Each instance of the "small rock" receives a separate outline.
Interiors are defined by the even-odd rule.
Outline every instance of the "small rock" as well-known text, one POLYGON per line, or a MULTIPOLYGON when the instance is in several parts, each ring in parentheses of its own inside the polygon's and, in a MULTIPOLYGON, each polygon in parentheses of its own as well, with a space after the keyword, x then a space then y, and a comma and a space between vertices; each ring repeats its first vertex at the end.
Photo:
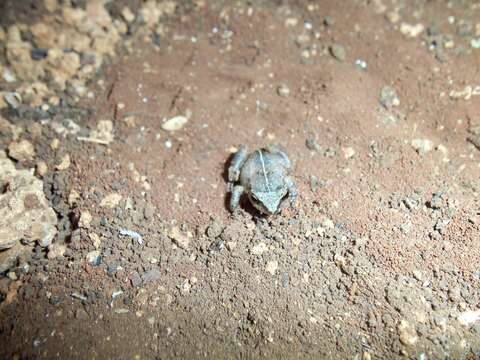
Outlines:
POLYGON ((297 36, 296 41, 295 39, 296 44, 300 47, 305 45, 309 43, 311 40, 310 36, 307 34, 299 34, 301 35, 297 36))
POLYGON ((43 177, 45 176, 48 171, 48 167, 46 163, 43 161, 41 161, 37 163, 36 168, 36 172, 38 176, 43 177))
POLYGON ((128 7, 124 7, 121 12, 121 14, 124 20, 128 23, 130 23, 134 21, 135 19, 135 15, 128 7))
POLYGON ((53 150, 58 150, 58 149, 60 145, 60 140, 57 138, 56 138, 52 140, 50 144, 50 148, 53 150))
POLYGON ((278 268, 278 261, 274 260, 272 261, 267 262, 265 270, 271 274, 271 275, 275 275, 276 272, 278 268))
POLYGON ((315 138, 308 138, 306 141, 306 145, 309 150, 319 152, 321 151, 321 147, 320 145, 315 138))
POLYGON ((134 273, 131 277, 130 279, 132 286, 137 287, 141 285, 142 284, 142 280, 141 276, 137 273, 134 273))
POLYGON ((367 61, 365 61, 361 59, 357 59, 355 62, 356 67, 361 70, 366 70, 368 66, 366 62, 367 61))
POLYGON ((176 245, 183 249, 188 249, 190 242, 190 237, 188 233, 186 234, 182 233, 178 227, 173 227, 170 231, 168 236, 173 240, 176 245))
POLYGON ((413 346, 417 343, 418 339, 417 333, 415 329, 415 327, 405 320, 401 320, 397 328, 399 335, 400 340, 404 345, 409 346, 413 346))
POLYGON ((363 351, 362 360, 371 360, 371 354, 369 352, 365 351, 364 353, 363 351))
POLYGON ((444 235, 448 225, 451 221, 450 219, 438 219, 434 227, 434 230, 438 231, 441 235, 444 235))
POLYGON ((480 49, 480 37, 478 38, 472 38, 470 42, 471 47, 475 49, 480 49))
POLYGON ((0 151, 0 184, 10 184, 0 195, 0 236, 0 249, 6 249, 11 247, 21 240, 27 244, 36 241, 43 247, 49 246, 57 231, 57 217, 55 212, 49 205, 43 191, 43 183, 33 175, 33 169, 29 170, 16 170, 13 162, 7 158, 4 152, 0 151))
POLYGON ((422 272, 416 269, 412 271, 412 273, 415 279, 419 281, 423 281, 423 276, 422 272))
POLYGON ((101 240, 99 236, 95 233, 91 233, 90 232, 89 237, 93 245, 96 249, 99 249, 101 245, 101 240))
POLYGON ((9 106, 14 109, 15 109, 19 108, 22 103, 22 98, 19 93, 13 92, 8 92, 4 94, 4 99, 9 106))
POLYGON ((341 62, 344 62, 346 59, 346 51, 344 46, 340 44, 336 43, 332 45, 331 45, 329 49, 331 55, 336 59, 341 62))
POLYGON ((207 234, 210 238, 215 238, 221 235, 222 231, 223 231, 223 227, 219 222, 215 221, 213 221, 208 227, 206 232, 207 234))
POLYGON ((252 248, 251 253, 258 256, 263 254, 264 252, 268 250, 268 248, 266 244, 262 242, 256 245, 252 248))
POLYGON ((7 82, 10 83, 16 82, 17 80, 17 79, 14 73, 9 69, 5 69, 2 74, 3 79, 7 82))
POLYGON ((122 200, 122 196, 120 194, 116 193, 112 193, 103 198, 100 204, 101 207, 104 207, 112 209, 119 205, 120 201, 122 200))
POLYGON ((288 97, 290 94, 290 90, 287 85, 283 84, 277 88, 277 94, 282 97, 288 97))
POLYGON ((10 157, 18 161, 31 160, 35 155, 35 151, 34 146, 28 141, 26 140, 22 140, 18 142, 15 141, 11 143, 10 144, 8 148, 9 154, 10 157))
POLYGON ((434 146, 433 142, 431 140, 427 139, 413 139, 411 142, 412 147, 421 155, 425 154, 433 150, 434 146))
POLYGON ((70 205, 74 205, 80 198, 80 194, 74 189, 72 189, 69 194, 68 197, 68 204, 70 205))
POLYGON ((69 168, 71 164, 70 157, 68 154, 65 154, 61 159, 59 164, 56 165, 56 169, 61 171, 69 168))
POLYGON ((226 243, 226 247, 229 251, 233 251, 236 247, 237 246, 237 242, 234 241, 230 241, 226 243))
POLYGON ((48 246, 48 251, 47 258, 50 259, 54 259, 58 257, 62 257, 65 253, 67 248, 65 245, 56 243, 54 243, 48 246))
POLYGON ((420 23, 413 25, 403 22, 400 26, 400 32, 408 37, 412 37, 410 38, 416 37, 421 34, 424 30, 424 25, 420 23))
POLYGON ((290 17, 286 19, 284 23, 285 27, 294 27, 298 25, 298 19, 296 18, 290 17))
POLYGON ((183 128, 186 123, 188 122, 188 118, 185 116, 177 116, 168 120, 161 125, 162 129, 166 130, 167 131, 177 131, 183 128))
POLYGON ((123 119, 127 126, 131 128, 135 127, 137 123, 137 117, 133 115, 129 115, 124 118, 123 119))
POLYGON ((457 318, 461 325, 468 327, 480 321, 480 309, 475 311, 469 310, 464 312, 460 314, 457 318))
POLYGON ((442 192, 437 192, 432 195, 432 199, 429 201, 428 201, 426 205, 430 208, 436 210, 442 208, 445 204, 444 198, 442 192))
POLYGON ((101 261, 101 254, 100 250, 95 250, 88 253, 87 252, 86 258, 87 262, 95 266, 96 266, 100 265, 101 261))
POLYGON ((149 204, 148 203, 145 207, 144 212, 144 216, 146 220, 151 220, 154 218, 155 214, 155 209, 153 205, 149 204))
POLYGON ((449 300, 455 303, 462 301, 461 293, 459 288, 457 287, 455 287, 448 290, 448 294, 449 300))
POLYGON ((392 107, 397 106, 401 103, 396 93, 395 89, 390 86, 385 86, 381 88, 380 97, 380 102, 382 106, 388 110, 390 110, 392 107))
POLYGON ((90 228, 90 224, 92 220, 92 216, 89 211, 82 211, 80 214, 80 218, 78 222, 78 227, 87 229, 90 228))
MULTIPOLYGON (((18 258, 27 254, 32 251, 32 247, 28 246, 23 246, 19 241, 12 247, 8 248, 8 250, 4 250, 0 251, 0 273, 3 273, 8 270, 17 266, 18 262, 18 258)), ((0 246, 1 244, 1 239, 0 240, 0 246)))
POLYGON ((334 222, 330 219, 326 218, 322 223, 322 225, 326 228, 333 229, 334 227, 334 222))
POLYGON ((323 24, 328 27, 333 25, 334 23, 333 18, 330 16, 325 16, 323 20, 323 24))
POLYGON ((400 229, 402 232, 403 233, 407 235, 408 234, 409 234, 412 228, 412 224, 411 221, 408 221, 400 225, 400 229))
POLYGON ((352 147, 348 147, 346 148, 342 148, 342 151, 344 152, 344 156, 347 160, 348 159, 352 158, 355 154, 356 153, 354 149, 352 147))
POLYGON ((48 52, 46 49, 40 48, 33 48, 35 49, 31 49, 31 58, 36 61, 38 61, 42 60, 46 58, 48 54, 48 52))
POLYGON ((44 0, 44 5, 47 11, 52 12, 53 12, 57 9, 59 4, 58 5, 58 0, 44 0))

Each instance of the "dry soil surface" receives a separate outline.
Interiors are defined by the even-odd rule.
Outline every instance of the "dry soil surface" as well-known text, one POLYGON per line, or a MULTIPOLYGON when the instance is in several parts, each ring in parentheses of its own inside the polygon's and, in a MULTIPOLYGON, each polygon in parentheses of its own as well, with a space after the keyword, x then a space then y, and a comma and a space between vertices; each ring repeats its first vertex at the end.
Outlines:
MULTIPOLYGON (((89 95, 61 103, 54 113, 37 114, 34 107, 2 110, 3 118, 27 130, 19 136, 35 146, 34 158, 16 161, 17 168, 29 168, 43 160, 49 169, 41 174, 47 199, 58 215, 58 233, 48 249, 38 245, 18 259, 0 281, 0 356, 5 359, 56 358, 103 359, 237 358, 416 359, 480 359, 480 5, 470 1, 325 1, 216 2, 180 1, 147 32, 140 16, 121 37, 117 51, 86 84, 89 95), (229 212, 226 170, 233 153, 244 143, 252 150, 270 143, 282 144, 295 164, 291 175, 300 190, 297 204, 278 215, 267 217, 257 214, 245 199, 236 215, 229 212), (168 119, 183 116, 178 130, 165 130, 168 119), (41 124, 40 135, 31 130, 34 123, 41 124), (93 132, 104 119, 104 132, 93 132), (51 123, 63 124, 61 131, 51 123)), ((23 36, 28 41, 28 27, 47 11, 41 6, 26 9, 7 0, 3 25, 7 30, 15 13, 26 26, 23 36)), ((119 18, 123 4, 136 14, 143 2, 124 1, 106 6, 112 18, 119 18)), ((3 132, 0 144, 6 149, 13 139, 3 132)), ((66 99, 76 98, 67 89, 55 91, 66 99)))

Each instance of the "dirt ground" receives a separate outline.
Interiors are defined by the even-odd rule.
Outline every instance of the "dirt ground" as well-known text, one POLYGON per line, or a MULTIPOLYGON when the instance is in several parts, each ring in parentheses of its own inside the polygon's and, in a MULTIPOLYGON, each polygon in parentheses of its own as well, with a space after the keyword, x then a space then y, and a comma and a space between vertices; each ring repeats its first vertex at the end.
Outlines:
MULTIPOLYGON (((110 17, 129 24, 94 75, 85 80, 85 96, 73 93, 70 86, 55 88, 48 76, 38 77, 54 91, 37 103, 15 107, 9 102, 0 112, 35 149, 35 155, 24 160, 12 155, 13 130, 0 132, 0 144, 19 169, 35 168, 46 198, 58 217, 57 233, 48 247, 37 245, 23 254, 0 277, 0 357, 6 359, 56 358, 89 359, 254 359, 480 359, 480 5, 473 1, 332 0, 302 1, 189 1, 177 2, 133 1, 103 2, 110 17), (253 149, 272 143, 283 145, 295 165, 291 174, 300 191, 296 205, 275 216, 262 216, 244 199, 237 214, 230 214, 226 172, 233 154, 242 143, 253 149), (176 131, 169 130, 166 121, 181 115, 183 122, 176 131), (165 9, 151 27, 147 16, 154 8, 165 9), (63 100, 48 110, 43 106, 51 95, 63 100), (127 21, 123 6, 131 8, 136 20, 127 21), (152 7, 143 17, 137 13, 148 3, 152 7)), ((56 25, 62 27, 61 10, 48 7, 56 1, 5 1, 0 7, 0 23, 5 31, 15 23, 23 23, 22 38, 41 47, 30 27, 45 20, 49 10, 56 25)), ((12 91, 32 81, 17 73, 17 81, 0 80, 2 91, 12 91)), ((73 1, 68 6, 83 9, 90 1, 73 1)), ((0 64, 9 68, 9 56, 0 55, 0 64)), ((87 66, 83 63, 68 76, 74 77, 87 66)), ((0 50, 8 52, 8 37, 4 37, 0 50)), ((31 56, 43 57, 40 49, 31 56)))

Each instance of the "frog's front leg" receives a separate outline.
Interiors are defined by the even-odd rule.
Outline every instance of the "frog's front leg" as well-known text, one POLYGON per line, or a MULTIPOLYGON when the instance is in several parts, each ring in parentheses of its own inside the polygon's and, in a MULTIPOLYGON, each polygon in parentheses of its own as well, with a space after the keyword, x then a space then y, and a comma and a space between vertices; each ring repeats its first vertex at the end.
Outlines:
POLYGON ((288 192, 287 191, 288 197, 288 198, 283 199, 279 207, 279 212, 282 211, 290 205, 293 206, 297 198, 298 192, 295 183, 289 177, 285 177, 285 184, 287 188, 288 192))
POLYGON ((295 183, 290 177, 286 177, 285 179, 285 183, 288 189, 289 198, 290 200, 290 204, 293 206, 295 203, 298 195, 298 191, 295 183))
POLYGON ((245 146, 241 146, 234 156, 228 169, 228 181, 231 182, 235 182, 239 180, 240 173, 241 169, 247 158, 247 147, 245 146))
POLYGON ((240 185, 234 185, 231 191, 230 206, 230 211, 233 213, 238 206, 240 201, 240 199, 244 191, 244 187, 240 185))

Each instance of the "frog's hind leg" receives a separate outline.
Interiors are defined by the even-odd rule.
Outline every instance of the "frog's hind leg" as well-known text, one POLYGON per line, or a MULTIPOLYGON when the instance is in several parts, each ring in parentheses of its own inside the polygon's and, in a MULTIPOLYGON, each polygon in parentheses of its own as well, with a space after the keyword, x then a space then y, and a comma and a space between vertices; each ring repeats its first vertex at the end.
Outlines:
POLYGON ((244 192, 244 187, 240 185, 235 185, 232 189, 231 193, 230 202, 230 211, 233 212, 234 212, 237 207, 238 207, 240 200, 241 197, 244 192))
POLYGON ((247 158, 247 147, 245 146, 241 146, 234 156, 228 169, 228 181, 231 182, 235 182, 239 180, 240 173, 241 169, 247 158))

